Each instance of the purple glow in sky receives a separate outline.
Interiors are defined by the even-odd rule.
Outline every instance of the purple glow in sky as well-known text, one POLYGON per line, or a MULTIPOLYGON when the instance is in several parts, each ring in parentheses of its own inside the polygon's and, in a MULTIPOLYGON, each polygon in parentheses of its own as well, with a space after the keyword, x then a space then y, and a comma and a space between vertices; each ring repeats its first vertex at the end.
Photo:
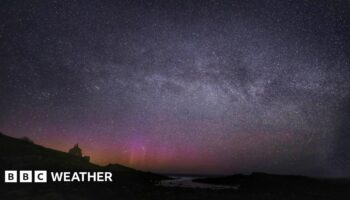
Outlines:
POLYGON ((254 171, 324 176, 350 176, 349 149, 350 75, 349 48, 350 22, 348 1, 263 1, 253 0, 248 2, 236 1, 119 1, 115 2, 103 1, 25 1, 21 2, 7 1, 1 3, 0 17, 2 21, 0 28, 0 131, 15 137, 27 136, 39 144, 66 151, 76 143, 80 144, 84 152, 92 157, 92 161, 100 164, 119 163, 140 169, 158 172, 217 174, 246 173, 254 171))

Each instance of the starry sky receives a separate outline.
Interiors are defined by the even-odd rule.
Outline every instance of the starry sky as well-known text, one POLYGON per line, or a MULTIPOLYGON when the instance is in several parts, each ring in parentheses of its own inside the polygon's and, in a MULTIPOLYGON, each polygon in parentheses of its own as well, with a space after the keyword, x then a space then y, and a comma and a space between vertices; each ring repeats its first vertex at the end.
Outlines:
POLYGON ((19 137, 27 136, 37 144, 65 151, 78 142, 85 154, 91 156, 92 161, 99 164, 118 163, 139 169, 157 172, 217 174, 249 173, 255 171, 286 174, 298 174, 314 176, 350 176, 350 2, 339 0, 305 0, 189 1, 82 1, 76 0, 44 1, 28 1, 0 0, 0 131, 10 136, 19 137))

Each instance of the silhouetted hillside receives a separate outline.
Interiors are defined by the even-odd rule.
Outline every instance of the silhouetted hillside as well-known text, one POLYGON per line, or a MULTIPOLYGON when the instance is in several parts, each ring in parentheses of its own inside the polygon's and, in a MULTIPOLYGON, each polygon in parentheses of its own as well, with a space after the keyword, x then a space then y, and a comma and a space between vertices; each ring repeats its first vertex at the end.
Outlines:
POLYGON ((292 176, 272 175, 260 173, 254 173, 250 175, 235 175, 231 176, 201 179, 197 179, 194 181, 205 183, 225 185, 239 185, 238 189, 227 189, 219 190, 173 187, 169 188, 165 187, 156 186, 157 182, 169 178, 165 176, 152 173, 139 171, 117 164, 110 164, 106 166, 100 166, 90 163, 83 158, 59 151, 43 147, 35 144, 28 139, 18 139, 0 134, 0 167, 1 171, 0 196, 0 200, 15 199, 40 199, 45 200, 50 199, 59 200, 73 199, 71 200, 90 199, 159 199, 159 200, 168 199, 268 199, 348 199, 350 186, 349 181, 337 179, 332 180, 326 179, 316 179, 300 176, 292 176), (3 170, 9 169, 17 170, 22 169, 62 171, 109 171, 113 173, 113 182, 101 183, 94 182, 74 183, 66 182, 41 184, 37 183, 3 183, 3 170))
POLYGON ((94 164, 88 162, 80 157, 70 155, 64 152, 59 151, 43 147, 23 139, 18 139, 7 136, 3 134, 0 134, 0 167, 3 169, 35 169, 58 170, 96 170, 101 168, 94 164))
POLYGON ((125 197, 129 195, 133 196, 136 195, 129 191, 131 187, 135 191, 141 190, 149 187, 153 187, 154 183, 167 178, 166 176, 140 171, 117 164, 111 164, 107 166, 99 166, 89 162, 82 157, 75 156, 67 153, 43 147, 35 144, 31 141, 27 139, 17 139, 0 133, 0 168, 1 172, 0 199, 64 199, 73 196, 78 197, 75 199, 95 199, 96 195, 111 196, 118 194, 125 197), (113 183, 65 183, 29 184, 23 184, 17 183, 13 184, 4 184, 3 170, 37 170, 60 171, 107 171, 113 173, 113 183))
POLYGON ((75 156, 67 153, 40 146, 27 139, 18 139, 7 136, 1 133, 0 136, 0 168, 4 170, 8 170, 12 169, 16 170, 25 169, 30 169, 34 170, 43 169, 47 170, 70 171, 78 170, 81 171, 85 170, 88 171, 109 171, 120 174, 120 176, 132 175, 139 177, 146 177, 154 181, 166 178, 165 176, 155 174, 151 173, 138 171, 128 167, 117 164, 112 164, 102 167, 89 162, 82 157, 75 156))

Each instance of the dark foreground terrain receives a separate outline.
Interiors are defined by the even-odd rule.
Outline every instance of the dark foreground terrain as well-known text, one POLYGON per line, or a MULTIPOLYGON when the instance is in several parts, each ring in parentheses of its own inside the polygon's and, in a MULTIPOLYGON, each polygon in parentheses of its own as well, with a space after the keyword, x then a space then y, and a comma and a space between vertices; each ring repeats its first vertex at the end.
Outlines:
POLYGON ((299 176, 287 176, 271 175, 259 173, 254 173, 250 175, 236 175, 224 177, 201 179, 197 179, 194 181, 213 184, 239 186, 237 190, 233 189, 222 189, 218 190, 171 187, 160 187, 155 185, 160 181, 168 178, 168 177, 151 173, 143 172, 119 165, 100 166, 90 163, 82 158, 70 155, 66 153, 50 149, 34 144, 27 140, 17 139, 0 134, 0 168, 1 172, 0 189, 0 200, 25 199, 36 199, 51 200, 70 199, 74 200, 85 199, 159 199, 253 199, 349 199, 350 191, 350 184, 349 180, 343 179, 316 179, 299 176), (100 183, 26 183, 4 183, 4 170, 11 170, 9 169, 17 170, 24 169, 56 171, 109 171, 113 173, 114 182, 100 183))

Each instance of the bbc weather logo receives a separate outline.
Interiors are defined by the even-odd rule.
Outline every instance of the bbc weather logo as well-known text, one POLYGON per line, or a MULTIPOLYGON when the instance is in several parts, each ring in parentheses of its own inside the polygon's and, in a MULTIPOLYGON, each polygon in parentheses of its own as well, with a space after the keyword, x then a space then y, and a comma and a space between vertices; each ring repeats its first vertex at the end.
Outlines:
POLYGON ((47 171, 41 170, 32 171, 28 170, 23 170, 19 171, 13 170, 7 170, 9 171, 5 171, 5 183, 18 183, 16 182, 25 183, 33 183, 31 182, 38 183, 46 183, 47 181, 47 171))
POLYGON ((5 170, 5 183, 45 183, 49 181, 52 182, 113 182, 112 177, 113 174, 110 172, 50 172, 50 174, 45 170, 33 170, 35 171, 27 170, 5 170))

